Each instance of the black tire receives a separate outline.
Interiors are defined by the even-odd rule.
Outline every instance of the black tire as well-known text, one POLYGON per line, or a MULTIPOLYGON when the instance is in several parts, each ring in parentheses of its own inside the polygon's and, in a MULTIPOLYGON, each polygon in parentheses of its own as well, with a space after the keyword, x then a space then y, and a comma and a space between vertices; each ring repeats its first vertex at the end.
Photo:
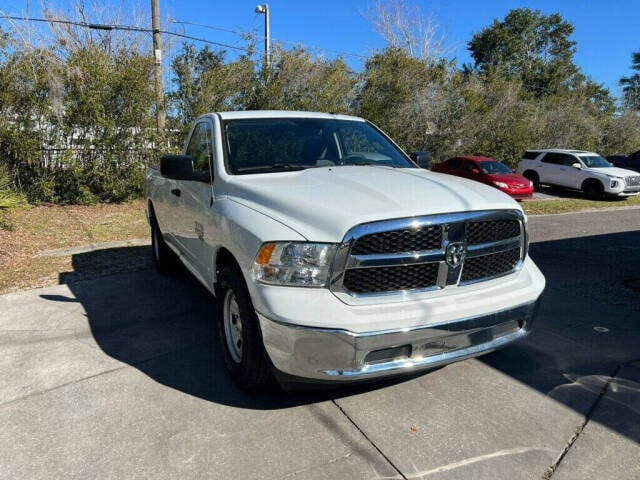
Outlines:
POLYGON ((528 170, 523 173, 523 176, 532 182, 533 184, 534 191, 539 191, 540 187, 540 183, 539 176, 535 171, 528 170))
POLYGON ((152 217, 150 222, 151 226, 152 257, 157 270, 160 274, 168 274, 174 271, 177 264, 177 259, 175 254, 166 243, 163 238, 162 234, 156 220, 152 217))
POLYGON ((249 390, 262 390, 273 382, 269 363, 264 348, 258 319, 242 276, 237 268, 225 267, 219 274, 216 291, 216 324, 226 370, 235 384, 242 389, 249 390))
POLYGON ((592 200, 599 200, 603 199, 604 195, 604 187, 602 183, 596 180, 588 180, 583 183, 582 189, 586 196, 588 198, 592 200))

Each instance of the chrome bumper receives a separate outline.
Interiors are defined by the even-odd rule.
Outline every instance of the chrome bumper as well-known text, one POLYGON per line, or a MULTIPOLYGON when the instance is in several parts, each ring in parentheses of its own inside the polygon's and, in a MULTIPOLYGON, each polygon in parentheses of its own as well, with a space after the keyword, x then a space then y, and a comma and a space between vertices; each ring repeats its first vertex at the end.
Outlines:
POLYGON ((276 322, 258 313, 266 350, 276 369, 286 374, 307 379, 330 381, 350 381, 408 373, 419 370, 433 368, 489 352, 522 338, 529 333, 539 301, 486 315, 435 325, 421 326, 409 329, 356 333, 345 330, 306 327, 276 322))

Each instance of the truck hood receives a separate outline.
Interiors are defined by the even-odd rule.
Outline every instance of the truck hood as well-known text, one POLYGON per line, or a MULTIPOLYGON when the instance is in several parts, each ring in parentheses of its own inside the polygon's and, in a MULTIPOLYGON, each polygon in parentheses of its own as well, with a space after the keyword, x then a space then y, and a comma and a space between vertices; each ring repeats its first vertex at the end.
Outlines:
POLYGON ((340 166, 336 167, 314 168, 300 171, 252 175, 233 176, 228 180, 226 194, 233 200, 268 216, 293 229, 310 241, 327 242, 340 242, 350 228, 363 223, 389 219, 474 210, 507 209, 521 209, 517 202, 498 190, 480 183, 449 175, 435 173, 420 169, 404 169, 374 166, 340 166))
POLYGON ((638 174, 637 172, 630 170, 617 167, 604 167, 602 168, 586 168, 583 170, 604 174, 611 177, 616 177, 623 178, 631 176, 637 176, 638 174))

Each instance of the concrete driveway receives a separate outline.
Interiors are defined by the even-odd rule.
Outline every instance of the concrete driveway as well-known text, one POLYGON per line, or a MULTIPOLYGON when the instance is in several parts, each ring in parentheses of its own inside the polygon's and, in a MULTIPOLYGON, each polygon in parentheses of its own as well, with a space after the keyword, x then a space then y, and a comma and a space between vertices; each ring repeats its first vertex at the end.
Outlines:
MULTIPOLYGON (((137 272, 0 296, 0 478, 71 478, 372 479, 381 478, 476 479, 597 478, 640 479, 640 255, 640 209, 531 217, 531 254, 547 277, 548 284, 534 332, 527 340, 487 356, 454 364, 422 376, 354 388, 314 392, 271 392, 253 396, 237 390, 225 377, 211 323, 214 300, 186 273, 161 278, 150 267, 137 272)), ((122 256, 148 256, 148 247, 135 246, 121 249, 122 256)), ((76 269, 90 261, 93 251, 74 255, 76 269)))

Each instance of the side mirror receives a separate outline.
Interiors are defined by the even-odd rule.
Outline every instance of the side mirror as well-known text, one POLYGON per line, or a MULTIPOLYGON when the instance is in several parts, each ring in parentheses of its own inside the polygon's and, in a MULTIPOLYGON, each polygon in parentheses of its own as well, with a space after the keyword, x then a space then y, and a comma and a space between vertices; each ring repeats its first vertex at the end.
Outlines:
POLYGON ((160 170, 163 177, 179 180, 209 182, 210 180, 209 173, 201 171, 195 170, 193 166, 193 158, 188 155, 164 155, 161 159, 160 170))
POLYGON ((477 168, 473 168, 471 171, 471 173, 476 174, 476 175, 480 173, 480 172, 477 168))
POLYGON ((415 162, 420 168, 429 169, 430 163, 430 152, 420 151, 418 152, 414 152, 410 154, 411 160, 415 162))
POLYGON ((573 167, 577 169, 582 169, 582 167, 580 163, 576 162, 577 163, 573 163, 572 166, 573 167))

